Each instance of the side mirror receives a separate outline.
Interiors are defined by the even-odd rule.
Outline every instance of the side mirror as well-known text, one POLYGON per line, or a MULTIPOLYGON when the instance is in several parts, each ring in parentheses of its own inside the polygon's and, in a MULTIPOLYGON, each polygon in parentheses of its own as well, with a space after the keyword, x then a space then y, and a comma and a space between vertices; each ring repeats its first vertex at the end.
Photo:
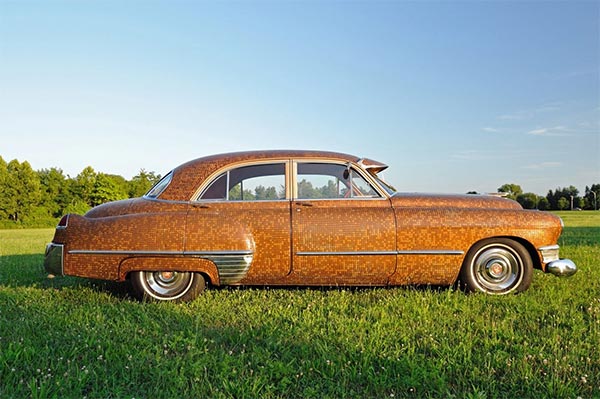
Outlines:
POLYGON ((343 174, 343 178, 347 181, 350 176, 350 171, 351 173, 350 165, 348 165, 346 169, 347 170, 344 170, 343 174))

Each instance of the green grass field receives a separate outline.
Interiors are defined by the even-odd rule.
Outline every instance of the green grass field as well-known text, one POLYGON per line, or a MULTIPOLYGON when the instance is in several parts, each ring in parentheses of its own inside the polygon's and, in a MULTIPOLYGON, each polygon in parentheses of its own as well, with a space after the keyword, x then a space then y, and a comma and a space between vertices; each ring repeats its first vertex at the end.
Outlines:
POLYGON ((562 256, 573 259, 580 271, 570 279, 560 279, 536 270, 531 288, 523 294, 501 297, 470 295, 450 289, 390 288, 358 289, 211 289, 191 304, 140 303, 128 297, 126 285, 63 277, 48 280, 42 269, 44 244, 52 238, 53 230, 0 230, 0 398, 124 398, 219 397, 250 398, 300 397, 329 398, 347 397, 556 398, 600 398, 600 212, 563 212, 566 229, 561 238, 562 256))

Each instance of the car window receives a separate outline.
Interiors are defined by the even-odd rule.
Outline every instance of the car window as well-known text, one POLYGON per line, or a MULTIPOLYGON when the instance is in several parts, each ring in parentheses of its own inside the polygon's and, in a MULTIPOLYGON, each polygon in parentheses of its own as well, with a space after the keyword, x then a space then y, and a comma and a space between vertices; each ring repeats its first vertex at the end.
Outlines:
POLYGON ((349 169, 346 165, 322 163, 299 163, 297 170, 297 195, 299 199, 325 199, 348 198, 369 198, 380 197, 377 192, 357 171, 352 168, 349 169))
POLYGON ((286 198, 285 181, 285 163, 277 163, 275 164, 263 164, 240 167, 223 173, 214 180, 201 195, 199 199, 210 200, 249 201, 280 200, 286 198))
POLYGON ((158 198, 163 191, 167 188, 171 181, 172 180, 173 172, 171 171, 166 175, 147 192, 144 196, 147 198, 158 198))

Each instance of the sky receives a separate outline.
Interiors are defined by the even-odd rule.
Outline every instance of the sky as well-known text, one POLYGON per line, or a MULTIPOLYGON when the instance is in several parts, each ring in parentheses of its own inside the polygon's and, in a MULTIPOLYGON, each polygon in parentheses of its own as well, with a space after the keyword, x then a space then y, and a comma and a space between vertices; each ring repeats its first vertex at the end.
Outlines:
POLYGON ((600 1, 485 1, 444 2, 364 1, 14 1, 0 0, 0 156, 5 160, 28 161, 35 170, 57 167, 73 178, 88 165, 99 171, 131 178, 142 169, 162 174, 189 160, 216 153, 268 149, 318 149, 344 152, 388 163, 385 179, 404 192, 494 192, 505 183, 520 184, 524 191, 545 194, 551 189, 573 185, 581 191, 600 181, 600 1))

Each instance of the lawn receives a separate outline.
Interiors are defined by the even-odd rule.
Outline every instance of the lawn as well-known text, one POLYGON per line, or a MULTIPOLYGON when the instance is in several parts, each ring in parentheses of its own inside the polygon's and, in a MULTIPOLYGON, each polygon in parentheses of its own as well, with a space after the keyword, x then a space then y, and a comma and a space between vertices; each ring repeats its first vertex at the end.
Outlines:
POLYGON ((64 277, 48 279, 42 269, 44 244, 52 238, 53 230, 0 230, 0 398, 60 398, 67 397, 112 398, 230 397, 241 398, 311 397, 318 398, 358 397, 553 398, 600 397, 600 212, 563 212, 566 228, 560 241, 563 256, 573 259, 580 271, 568 280, 535 271, 532 287, 524 294, 501 297, 470 295, 451 289, 393 288, 357 289, 211 289, 191 304, 140 303, 127 296, 127 285, 64 277))

